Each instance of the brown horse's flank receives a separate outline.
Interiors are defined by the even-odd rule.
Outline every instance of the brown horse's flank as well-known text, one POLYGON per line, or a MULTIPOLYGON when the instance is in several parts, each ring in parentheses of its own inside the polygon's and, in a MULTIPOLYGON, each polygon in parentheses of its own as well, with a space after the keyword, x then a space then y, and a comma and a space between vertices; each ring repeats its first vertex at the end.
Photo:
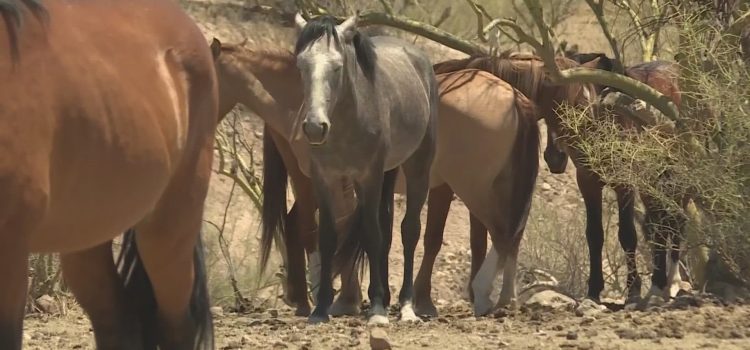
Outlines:
POLYGON ((211 174, 214 134, 217 121, 217 83, 210 52, 199 28, 176 2, 164 0, 101 1, 77 0, 75 6, 59 1, 1 0, 0 5, 0 75, 4 76, 0 88, 0 142, 3 146, 0 163, 0 253, 0 349, 16 350, 22 347, 29 253, 58 252, 65 281, 91 322, 97 348, 213 348, 213 333, 200 233, 203 209, 211 174), (126 231, 117 264, 113 260, 112 240, 126 231))

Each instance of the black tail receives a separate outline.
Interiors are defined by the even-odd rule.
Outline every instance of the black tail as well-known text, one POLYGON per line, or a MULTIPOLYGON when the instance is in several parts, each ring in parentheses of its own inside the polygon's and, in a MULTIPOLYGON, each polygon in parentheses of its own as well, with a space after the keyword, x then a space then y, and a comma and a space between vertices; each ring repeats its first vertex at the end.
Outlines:
MULTIPOLYGON (((120 252, 117 261, 117 265, 125 290, 127 299, 134 307, 134 313, 140 326, 143 350, 156 350, 159 340, 157 314, 157 306, 151 282, 140 259, 135 238, 136 233, 134 229, 129 229, 124 235, 120 252)), ((210 304, 207 287, 207 279, 202 241, 199 235, 194 251, 194 281, 190 304, 190 311, 196 326, 196 333, 194 341, 194 349, 214 349, 212 316, 209 308, 210 304)))
POLYGON ((0 0, 0 15, 5 23, 5 28, 7 32, 10 45, 10 51, 13 62, 17 62, 20 56, 18 41, 19 32, 21 28, 23 20, 22 11, 22 7, 27 7, 31 12, 43 25, 47 25, 48 14, 46 9, 40 0, 0 0))
MULTIPOLYGON (((362 233, 364 230, 363 213, 361 205, 357 204, 353 217, 349 220, 353 220, 343 242, 338 247, 333 263, 333 267, 334 277, 342 272, 342 269, 348 264, 353 267, 353 271, 358 272, 360 277, 363 275, 366 260, 365 257, 365 251, 361 241, 362 233)), ((385 231, 391 234, 384 235, 380 238, 387 241, 389 247, 391 246, 394 205, 393 201, 394 187, 400 169, 398 167, 384 173, 383 189, 379 211, 381 228, 381 232, 385 231)))
POLYGON ((520 241, 522 232, 525 228, 531 206, 539 165, 540 132, 537 121, 536 105, 518 91, 514 89, 516 110, 518 115, 518 131, 512 152, 512 177, 516 182, 513 187, 511 216, 514 239, 520 241))
POLYGON ((355 211, 350 219, 351 223, 349 226, 349 230, 344 237, 344 240, 338 246, 333 261, 333 278, 341 274, 346 264, 350 264, 354 267, 353 271, 359 271, 362 277, 362 272, 365 266, 365 251, 361 241, 362 231, 364 230, 363 219, 363 211, 361 205, 357 204, 355 211))
POLYGON ((271 136, 267 124, 264 128, 263 141, 263 160, 264 164, 263 175, 262 228, 260 261, 261 271, 265 271, 269 257, 274 238, 275 237, 278 245, 283 246, 285 245, 284 239, 286 230, 285 219, 287 212, 286 199, 286 194, 288 179, 287 170, 282 158, 271 136))

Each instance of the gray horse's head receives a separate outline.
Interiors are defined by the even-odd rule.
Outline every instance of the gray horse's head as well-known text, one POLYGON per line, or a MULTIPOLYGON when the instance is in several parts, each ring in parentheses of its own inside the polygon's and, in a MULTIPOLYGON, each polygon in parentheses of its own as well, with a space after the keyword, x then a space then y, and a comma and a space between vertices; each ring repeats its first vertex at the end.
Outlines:
POLYGON ((300 32, 295 47, 295 52, 304 87, 305 95, 306 114, 303 123, 303 131, 311 145, 321 145, 325 143, 331 128, 330 114, 345 92, 347 77, 360 67, 364 76, 371 80, 374 69, 375 52, 371 41, 357 30, 358 14, 337 25, 335 18, 330 16, 321 16, 307 22, 299 13, 294 17, 300 32))

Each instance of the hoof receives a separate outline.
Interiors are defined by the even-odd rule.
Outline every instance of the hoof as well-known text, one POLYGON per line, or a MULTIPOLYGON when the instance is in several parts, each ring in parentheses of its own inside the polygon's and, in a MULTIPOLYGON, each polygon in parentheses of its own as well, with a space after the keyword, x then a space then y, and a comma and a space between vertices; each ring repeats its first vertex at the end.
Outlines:
POLYGON ((388 320, 387 316, 381 315, 373 315, 369 317, 367 325, 372 326, 381 325, 385 325, 389 324, 389 320, 388 320))
POLYGON ((430 301, 423 304, 415 303, 414 312, 415 310, 416 315, 427 317, 434 318, 439 316, 438 312, 434 304, 430 301))
POLYGON ((310 324, 315 324, 326 323, 330 321, 330 319, 327 313, 318 307, 316 307, 316 308, 310 316, 309 315, 308 322, 310 324))
POLYGON ((315 324, 328 323, 330 320, 329 316, 325 315, 318 315, 312 314, 314 315, 309 316, 308 321, 309 324, 315 324))
POLYGON ((310 315, 311 311, 311 309, 309 305, 305 306, 301 306, 296 308, 295 312, 295 316, 300 317, 306 317, 310 315))
POLYGON ((421 322, 421 319, 416 315, 411 303, 407 303, 401 308, 400 313, 400 321, 403 322, 421 322))
POLYGON ((359 307, 360 303, 354 302, 344 301, 338 298, 331 307, 329 311, 330 315, 335 317, 340 316, 354 316, 360 314, 361 311, 359 307))
POLYGON ((476 317, 486 316, 486 315, 490 314, 493 308, 493 304, 489 298, 477 298, 477 301, 475 301, 474 306, 474 313, 476 317))

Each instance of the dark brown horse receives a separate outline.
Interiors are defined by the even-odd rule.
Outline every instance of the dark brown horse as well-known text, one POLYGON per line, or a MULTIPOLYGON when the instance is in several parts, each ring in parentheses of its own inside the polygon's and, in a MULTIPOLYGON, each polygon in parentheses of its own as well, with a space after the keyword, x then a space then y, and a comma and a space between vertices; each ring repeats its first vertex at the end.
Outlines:
MULTIPOLYGON (((505 53, 498 56, 476 56, 442 62, 434 65, 434 69, 438 74, 467 69, 479 69, 490 73, 506 81, 537 104, 537 120, 544 118, 548 124, 547 135, 547 146, 544 152, 544 157, 552 173, 564 173, 568 159, 567 154, 558 147, 555 111, 561 104, 584 105, 589 103, 590 93, 580 85, 554 85, 547 80, 539 60, 531 55, 505 53)), ((434 263, 442 244, 445 222, 452 202, 453 192, 449 187, 431 191, 428 204, 428 223, 425 234, 425 251, 421 266, 415 282, 416 294, 415 305, 422 314, 437 315, 436 309, 431 299, 431 274, 434 263)), ((485 264, 486 270, 481 276, 477 276, 484 261, 487 250, 487 228, 472 214, 470 218, 471 224, 471 266, 469 296, 481 295, 482 300, 473 299, 479 314, 485 314, 492 305, 488 300, 491 282, 499 270, 498 265, 503 262, 499 260, 494 248, 490 249, 492 263, 485 264)), ((561 57, 556 60, 562 69, 578 66, 576 62, 561 57)))
POLYGON ((0 2, 0 140, 0 194, 0 339, 0 349, 21 349, 29 254, 36 252, 59 252, 65 280, 92 323, 97 349, 175 349, 214 348, 200 235, 203 209, 211 173, 215 129, 217 124, 217 84, 210 51, 199 28, 174 0, 88 0, 68 1, 4 0, 0 2), (126 231, 117 267, 112 255, 112 239, 126 231))
MULTIPOLYGON (((685 226, 685 218, 670 212, 659 206, 656 200, 644 194, 639 195, 646 208, 644 229, 653 246, 653 266, 651 294, 662 294, 666 297, 674 297, 680 288, 679 257, 680 236, 685 226), (667 251, 671 253, 667 260, 667 251)), ((601 248, 603 241, 603 232, 601 220, 602 205, 601 200, 602 189, 605 184, 600 177, 590 170, 578 176, 578 181, 587 209, 587 236, 589 240, 592 267, 595 261, 601 261, 601 248), (596 243, 597 249, 591 249, 591 243, 596 243)), ((679 70, 678 64, 666 61, 651 61, 625 67, 625 75, 650 86, 671 99, 679 109, 681 103, 681 97, 678 80, 679 70)), ((634 201, 633 189, 628 187, 614 186, 618 195, 620 243, 636 246, 636 239, 633 211, 634 201)), ((641 281, 635 268, 635 251, 627 251, 628 276, 627 282, 629 298, 640 296, 641 281)), ((615 65, 612 59, 601 53, 569 53, 570 57, 578 62, 596 62, 599 69, 611 71, 615 65)), ((604 285, 599 265, 599 271, 592 270, 592 276, 597 272, 597 277, 590 280, 589 297, 597 297, 604 285)), ((624 129, 635 129, 639 127, 630 119, 619 115, 617 120, 624 129)), ((598 92, 617 91, 611 87, 597 86, 598 92)), ((677 198, 684 208, 687 204, 687 198, 677 198)), ((578 159, 580 155, 575 154, 574 159, 578 159)), ((570 149, 575 152, 575 146, 570 149)), ((582 167, 578 166, 579 173, 582 167)))

